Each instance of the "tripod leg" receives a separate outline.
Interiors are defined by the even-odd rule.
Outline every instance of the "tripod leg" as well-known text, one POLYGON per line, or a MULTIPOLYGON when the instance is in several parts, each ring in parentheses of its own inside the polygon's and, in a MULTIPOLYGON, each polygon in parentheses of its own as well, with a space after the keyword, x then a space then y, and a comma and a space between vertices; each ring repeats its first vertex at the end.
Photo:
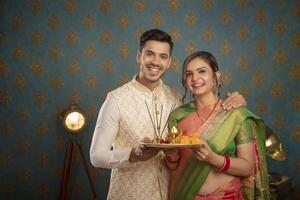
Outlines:
POLYGON ((95 200, 97 197, 95 188, 93 182, 91 174, 90 174, 88 166, 84 155, 83 150, 79 142, 77 140, 76 142, 80 152, 81 158, 83 162, 86 174, 87 174, 89 182, 93 195, 93 199, 95 200))
POLYGON ((69 182, 72 166, 73 157, 74 149, 74 141, 69 140, 67 143, 67 146, 65 156, 65 161, 64 165, 63 174, 62 176, 60 189, 59 200, 67 200, 68 196, 69 182))

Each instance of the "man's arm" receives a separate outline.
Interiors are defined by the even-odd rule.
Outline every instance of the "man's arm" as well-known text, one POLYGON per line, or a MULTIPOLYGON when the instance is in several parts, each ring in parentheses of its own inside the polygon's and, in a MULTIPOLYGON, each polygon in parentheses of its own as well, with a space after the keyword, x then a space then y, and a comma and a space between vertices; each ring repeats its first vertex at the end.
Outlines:
POLYGON ((225 110, 229 110, 235 108, 246 106, 247 106, 247 103, 245 99, 242 95, 237 92, 232 92, 234 93, 227 93, 227 97, 222 104, 222 108, 225 110))
POLYGON ((117 104, 112 97, 108 95, 100 110, 95 128, 91 145, 90 150, 90 158, 92 165, 96 167, 109 168, 118 168, 123 167, 128 165, 128 161, 131 150, 132 149, 110 150, 117 135, 119 127, 119 119, 120 115, 119 110, 117 104))

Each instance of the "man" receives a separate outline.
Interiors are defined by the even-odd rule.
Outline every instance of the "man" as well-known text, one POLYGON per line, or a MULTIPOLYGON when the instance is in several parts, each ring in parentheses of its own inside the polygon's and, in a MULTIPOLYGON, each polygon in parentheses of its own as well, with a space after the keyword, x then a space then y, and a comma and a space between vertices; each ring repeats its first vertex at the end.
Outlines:
MULTIPOLYGON (((181 95, 174 91, 162 82, 161 78, 169 67, 171 62, 171 55, 173 47, 172 39, 166 32, 156 29, 151 29, 142 34, 140 40, 140 47, 136 58, 139 65, 139 72, 131 81, 108 93, 107 97, 100 110, 90 149, 90 154, 91 162, 95 167, 110 168, 112 169, 108 199, 118 200, 141 199, 150 200, 167 199, 169 172, 165 166, 164 159, 164 154, 157 149, 151 148, 142 149, 142 152, 137 152, 136 147, 144 137, 153 138, 156 136, 153 125, 160 126, 162 129, 168 118, 172 105, 176 104, 177 106, 181 104, 181 95), (159 119, 160 123, 152 123, 152 119, 159 119)), ((224 109, 232 108, 234 106, 241 106, 246 104, 243 98, 237 93, 233 93, 224 103, 224 109)))

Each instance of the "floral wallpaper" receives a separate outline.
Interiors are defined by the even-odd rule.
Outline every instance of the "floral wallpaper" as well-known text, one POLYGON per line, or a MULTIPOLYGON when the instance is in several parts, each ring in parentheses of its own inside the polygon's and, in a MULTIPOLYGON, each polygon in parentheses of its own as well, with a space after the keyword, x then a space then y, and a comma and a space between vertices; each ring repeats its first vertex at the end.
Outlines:
MULTIPOLYGON (((116 0, 0 0, 0 165, 0 199, 58 199, 67 141, 72 138, 79 140, 89 162, 88 152, 98 112, 105 98, 107 92, 132 79, 138 69, 135 60, 140 33, 151 28, 160 28, 170 33, 175 41, 172 64, 163 81, 183 92, 180 82, 182 61, 190 53, 199 49, 209 51, 216 56, 222 71, 222 92, 223 96, 229 91, 239 91, 247 100, 249 109, 261 116, 283 141, 287 156, 286 160, 282 161, 269 160, 270 171, 279 173, 290 177, 295 190, 300 192, 300 32, 300 2, 296 0, 229 0, 225 1, 209 0, 129 0, 123 1, 116 0), (87 115, 87 125, 81 133, 69 134, 63 129, 60 119, 63 109, 74 103, 78 104, 87 115)), ((71 199, 89 199, 92 194, 79 154, 76 155, 71 173, 70 192, 71 199)), ((88 163, 99 199, 105 199, 109 183, 110 170, 96 169, 88 163)))

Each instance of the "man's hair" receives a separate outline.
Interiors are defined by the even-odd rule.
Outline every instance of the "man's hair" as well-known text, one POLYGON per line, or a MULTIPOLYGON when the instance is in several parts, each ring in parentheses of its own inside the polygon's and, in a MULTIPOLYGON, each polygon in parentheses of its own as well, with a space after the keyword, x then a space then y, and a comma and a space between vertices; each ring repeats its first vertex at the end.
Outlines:
POLYGON ((167 33, 159 29, 151 29, 147 31, 146 31, 141 35, 140 40, 140 52, 143 49, 147 41, 152 40, 158 41, 161 42, 165 42, 169 44, 170 48, 170 55, 172 54, 173 46, 172 37, 167 33))

